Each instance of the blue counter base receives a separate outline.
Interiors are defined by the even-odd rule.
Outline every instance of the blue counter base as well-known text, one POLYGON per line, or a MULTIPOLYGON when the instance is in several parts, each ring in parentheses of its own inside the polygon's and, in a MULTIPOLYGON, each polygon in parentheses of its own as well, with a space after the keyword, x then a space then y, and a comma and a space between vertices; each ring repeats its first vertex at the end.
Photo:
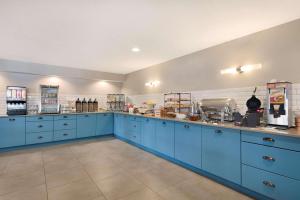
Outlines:
POLYGON ((240 185, 236 184, 224 179, 209 173, 198 168, 196 168, 188 164, 182 162, 178 160, 151 149, 148 148, 139 144, 133 142, 125 138, 120 137, 115 135, 116 138, 134 146, 135 146, 143 150, 153 154, 159 157, 167 160, 171 162, 194 172, 200 175, 204 176, 213 180, 221 184, 234 190, 244 194, 252 198, 262 200, 273 200, 269 198, 255 192, 243 187, 240 185))
POLYGON ((107 138, 111 138, 114 137, 114 134, 107 134, 109 135, 104 135, 88 137, 84 138, 78 138, 69 140, 55 141, 50 142, 46 143, 37 144, 27 145, 15 147, 4 148, 0 149, 0 153, 3 152, 5 152, 17 150, 21 150, 37 148, 44 147, 61 144, 65 144, 79 142, 90 140, 103 139, 107 138))

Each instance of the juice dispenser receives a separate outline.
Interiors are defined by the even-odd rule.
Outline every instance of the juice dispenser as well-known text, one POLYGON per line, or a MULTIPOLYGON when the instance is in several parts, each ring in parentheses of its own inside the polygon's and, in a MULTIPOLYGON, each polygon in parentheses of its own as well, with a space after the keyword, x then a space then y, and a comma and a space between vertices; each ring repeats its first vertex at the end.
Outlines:
POLYGON ((267 84, 268 94, 268 100, 267 98, 268 104, 267 116, 268 118, 268 124, 271 125, 287 127, 291 127, 292 125, 291 97, 291 85, 293 85, 289 82, 278 82, 274 83, 269 83, 267 84))

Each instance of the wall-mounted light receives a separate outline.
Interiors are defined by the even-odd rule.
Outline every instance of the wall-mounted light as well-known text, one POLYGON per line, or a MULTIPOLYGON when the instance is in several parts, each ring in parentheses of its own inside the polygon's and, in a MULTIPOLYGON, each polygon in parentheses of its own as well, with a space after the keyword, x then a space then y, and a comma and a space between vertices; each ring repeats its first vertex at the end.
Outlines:
POLYGON ((150 81, 145 83, 145 86, 153 88, 151 87, 157 87, 160 83, 161 82, 156 80, 154 81, 150 81))
POLYGON ((245 65, 237 67, 231 67, 226 69, 220 70, 221 74, 235 74, 253 71, 253 70, 257 70, 262 68, 262 64, 254 64, 252 65, 245 65))

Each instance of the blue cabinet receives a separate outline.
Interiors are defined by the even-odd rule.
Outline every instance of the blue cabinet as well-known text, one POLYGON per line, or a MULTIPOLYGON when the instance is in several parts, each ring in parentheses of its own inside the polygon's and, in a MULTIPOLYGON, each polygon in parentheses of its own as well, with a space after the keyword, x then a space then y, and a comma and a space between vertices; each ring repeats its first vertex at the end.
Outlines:
POLYGON ((113 114, 111 113, 100 113, 102 114, 97 114, 97 122, 96 135, 106 135, 111 134, 115 131, 113 131, 114 126, 113 119, 113 114))
POLYGON ((77 115, 77 138, 82 138, 86 137, 95 136, 96 132, 96 114, 79 114, 81 115, 77 115))
POLYGON ((240 131, 238 130, 227 129, 223 129, 211 127, 202 127, 202 168, 206 171, 223 178, 238 184, 242 183, 241 182, 241 158, 240 131))
POLYGON ((141 144, 146 147, 155 150, 156 148, 156 141, 155 122, 157 120, 148 118, 144 118, 142 119, 141 132, 141 144))
POLYGON ((252 167, 251 166, 243 165, 242 168, 242 185, 247 188, 256 192, 264 195, 276 200, 300 200, 300 181, 282 176, 252 167))
POLYGON ((0 118, 0 148, 11 147, 23 145, 25 145, 25 117, 2 117, 4 118, 0 118))
POLYGON ((176 123, 175 126, 175 157, 176 159, 181 161, 198 168, 201 168, 201 164, 202 138, 201 126, 188 123, 176 123))
POLYGON ((165 120, 157 120, 156 123, 156 150, 161 153, 170 157, 173 157, 174 159, 174 122, 165 120))
POLYGON ((53 131, 53 120, 49 121, 27 121, 26 124, 26 133, 41 132, 49 132, 53 131))

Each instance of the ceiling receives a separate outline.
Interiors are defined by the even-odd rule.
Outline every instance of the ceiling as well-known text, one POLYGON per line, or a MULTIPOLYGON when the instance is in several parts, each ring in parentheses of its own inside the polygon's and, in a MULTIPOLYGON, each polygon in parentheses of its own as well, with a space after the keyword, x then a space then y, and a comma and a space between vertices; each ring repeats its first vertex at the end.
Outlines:
POLYGON ((296 19, 300 17, 300 0, 294 0, 172 0, 32 0, 0 0, 0 58, 85 69, 125 74, 215 45, 296 19), (142 51, 134 53, 130 50, 134 47, 139 47, 142 51))

